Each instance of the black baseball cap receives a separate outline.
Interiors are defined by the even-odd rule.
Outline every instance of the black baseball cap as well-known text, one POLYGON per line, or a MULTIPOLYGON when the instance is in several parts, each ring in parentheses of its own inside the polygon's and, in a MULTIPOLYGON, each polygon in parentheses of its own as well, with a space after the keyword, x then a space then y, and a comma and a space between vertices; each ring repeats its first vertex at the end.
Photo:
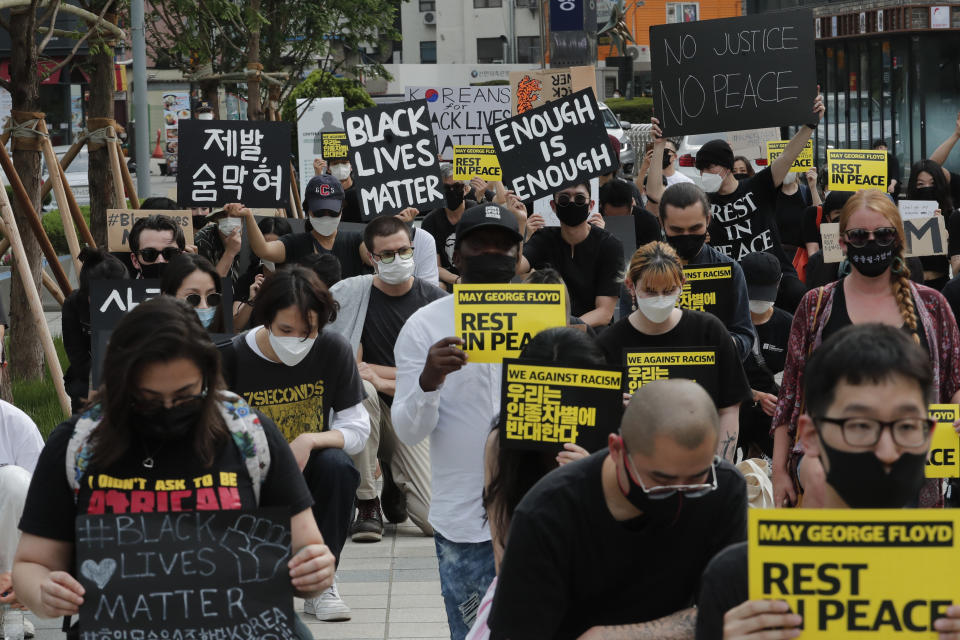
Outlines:
POLYGON ((304 206, 308 212, 314 212, 322 210, 330 210, 336 212, 340 212, 344 198, 344 191, 338 179, 328 173, 312 177, 306 186, 304 206))
POLYGON ((519 231, 519 226, 514 214, 504 207, 496 204, 479 204, 464 211, 459 222, 456 227, 455 247, 459 246, 462 239, 472 232, 481 228, 494 227, 502 229, 512 234, 516 242, 521 242, 523 238, 519 231))
POLYGON ((772 302, 776 301, 778 287, 781 277, 782 269, 779 260, 770 253, 762 252, 756 252, 745 255, 740 261, 740 265, 746 280, 749 300, 767 301, 772 302))
POLYGON ((726 140, 720 139, 715 139, 704 144, 698 151, 696 155, 695 164, 698 170, 702 171, 713 165, 720 166, 732 171, 734 162, 734 155, 731 146, 726 140))

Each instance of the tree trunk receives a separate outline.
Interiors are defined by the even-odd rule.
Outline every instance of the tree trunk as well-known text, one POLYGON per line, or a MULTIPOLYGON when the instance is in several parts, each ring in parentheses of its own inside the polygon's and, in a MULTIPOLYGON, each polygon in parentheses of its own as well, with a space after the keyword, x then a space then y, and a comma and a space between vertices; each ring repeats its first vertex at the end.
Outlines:
MULTIPOLYGON (((109 154, 105 145, 98 149, 89 148, 88 176, 90 197, 91 231, 98 246, 106 246, 107 240, 106 209, 125 207, 125 203, 117 203, 109 154)), ((112 55, 102 51, 91 57, 92 71, 89 88, 88 123, 90 118, 113 118, 114 114, 113 88, 114 84, 114 63, 112 55)))
MULTIPOLYGON (((256 17, 260 9, 260 0, 250 0, 248 8, 250 24, 257 25, 250 29, 248 41, 248 50, 247 69, 263 70, 260 60, 260 46, 261 26, 256 17)), ((252 121, 264 119, 264 111, 261 98, 261 82, 259 76, 250 76, 247 81, 248 99, 248 119, 252 121)))
POLYGON ((221 119, 221 115, 219 111, 219 80, 207 80, 200 82, 200 91, 203 100, 209 104, 213 111, 213 118, 217 120, 221 119))

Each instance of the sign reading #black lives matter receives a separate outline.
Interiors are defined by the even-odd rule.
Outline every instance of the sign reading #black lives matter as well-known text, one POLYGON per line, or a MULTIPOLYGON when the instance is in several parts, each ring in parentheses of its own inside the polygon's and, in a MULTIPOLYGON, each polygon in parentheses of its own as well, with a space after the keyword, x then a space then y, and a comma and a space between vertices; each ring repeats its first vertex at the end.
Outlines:
POLYGON ((505 184, 523 200, 536 199, 600 175, 613 172, 619 167, 619 159, 613 151, 592 89, 585 89, 525 112, 506 121, 490 126, 490 134, 498 156, 505 184))
POLYGON ((207 121, 184 120, 179 123, 179 161, 177 175, 178 204, 187 207, 215 206, 239 201, 250 208, 273 208, 284 207, 289 203, 290 189, 290 155, 291 127, 289 123, 267 122, 207 121))
POLYGON ((813 121, 812 104, 817 92, 814 50, 814 21, 811 10, 796 11, 653 26, 649 29, 655 111, 665 135, 673 136, 802 124, 813 121))
POLYGON ((417 100, 343 113, 354 178, 365 218, 369 219, 381 215, 394 215, 409 206, 422 211, 437 208, 445 201, 442 189, 437 150, 426 100, 417 100))
MULTIPOLYGON (((86 590, 79 616, 81 640, 227 638, 242 640, 293 640, 299 637, 294 628, 293 594, 288 569, 291 536, 289 515, 282 509, 264 509, 256 512, 226 511, 199 511, 184 513, 146 513, 83 515, 76 519, 77 578, 86 590)), ((139 493, 154 495, 151 485, 130 493, 135 501, 139 493)), ((202 492, 204 487, 188 486, 183 490, 202 492)), ((126 480, 137 486, 138 479, 126 480)))

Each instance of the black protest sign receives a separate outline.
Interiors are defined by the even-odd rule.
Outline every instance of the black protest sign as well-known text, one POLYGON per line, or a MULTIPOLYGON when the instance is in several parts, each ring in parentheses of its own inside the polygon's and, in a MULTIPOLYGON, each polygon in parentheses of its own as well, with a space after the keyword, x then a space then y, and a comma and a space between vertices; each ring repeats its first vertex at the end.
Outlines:
POLYGON ((606 367, 585 369, 555 366, 554 364, 509 359, 503 361, 501 404, 499 428, 500 446, 507 448, 543 450, 556 453, 566 442, 577 444, 592 452, 607 446, 607 436, 618 429, 622 410, 622 373, 620 369, 606 367))
POLYGON ((710 313, 722 321, 725 325, 729 325, 733 318, 733 264, 720 264, 703 267, 687 267, 683 269, 685 280, 677 305, 682 308, 710 313))
POLYGON ((650 43, 655 112, 665 135, 672 136, 804 124, 815 120, 812 108, 817 91, 814 50, 814 20, 810 9, 720 19, 651 26, 650 43))
POLYGON ((438 155, 427 103, 424 99, 343 113, 344 123, 358 194, 365 218, 369 219, 381 215, 394 215, 409 206, 422 211, 438 208, 445 202, 439 168, 438 155))
POLYGON ((715 400, 718 396, 718 378, 716 350, 702 347, 674 347, 670 348, 650 347, 642 348, 637 347, 624 349, 625 373, 623 391, 632 394, 644 384, 658 380, 683 378, 697 381, 715 400))
POLYGON ((290 169, 291 127, 290 123, 268 122, 215 121, 185 120, 180 122, 179 159, 177 174, 178 204, 186 207, 216 206, 239 201, 250 208, 282 208, 290 202, 290 169))
MULTIPOLYGON (((79 612, 80 640, 124 638, 216 638, 296 640, 293 594, 287 563, 290 557, 290 520, 287 510, 275 508, 249 512, 231 510, 163 513, 101 514, 79 516, 76 521, 76 575, 86 592, 79 612)), ((132 493, 154 493, 148 481, 146 489, 132 493)))
POLYGON ((500 164, 505 185, 523 200, 538 199, 597 176, 614 172, 619 167, 619 159, 613 150, 592 89, 585 89, 525 112, 502 122, 490 125, 489 130, 500 164))

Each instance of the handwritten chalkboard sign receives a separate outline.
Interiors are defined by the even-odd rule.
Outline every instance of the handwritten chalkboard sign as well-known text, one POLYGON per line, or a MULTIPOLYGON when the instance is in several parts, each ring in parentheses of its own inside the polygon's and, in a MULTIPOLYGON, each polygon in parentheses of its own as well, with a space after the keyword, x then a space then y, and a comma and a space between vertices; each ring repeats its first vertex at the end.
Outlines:
POLYGON ((287 564, 290 554, 290 519, 285 509, 264 509, 253 512, 233 511, 86 515, 76 518, 76 575, 86 592, 79 616, 81 640, 128 638, 219 638, 296 640, 293 594, 287 564))
POLYGON ((814 51, 814 20, 810 9, 749 16, 653 26, 649 29, 655 111, 665 135, 673 136, 802 124, 815 120, 812 109, 817 87, 814 51))

